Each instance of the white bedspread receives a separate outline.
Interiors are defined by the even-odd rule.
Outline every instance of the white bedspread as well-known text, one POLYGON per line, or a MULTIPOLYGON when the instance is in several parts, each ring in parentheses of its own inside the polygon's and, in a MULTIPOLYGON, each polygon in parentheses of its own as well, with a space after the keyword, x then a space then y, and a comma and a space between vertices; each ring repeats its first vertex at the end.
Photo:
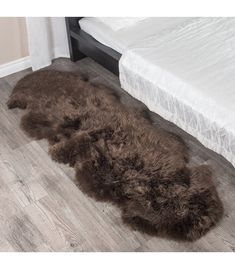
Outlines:
POLYGON ((146 38, 155 34, 165 29, 183 22, 190 18, 172 17, 150 17, 147 19, 138 22, 128 27, 123 28, 117 31, 113 31, 108 24, 101 21, 96 18, 98 17, 84 17, 79 22, 81 29, 89 34, 98 41, 105 45, 110 47, 119 52, 122 53, 134 44, 138 44, 141 40, 145 40, 146 38))
POLYGON ((117 30, 128 28, 133 25, 134 25, 139 22, 144 20, 148 18, 146 17, 95 17, 96 20, 101 22, 105 24, 109 27, 114 31, 119 31, 117 30))
POLYGON ((168 120, 172 121, 187 132, 191 134, 207 147, 222 155, 235 166, 235 18, 194 18, 180 25, 170 28, 142 41, 125 51, 120 61, 120 76, 121 86, 133 96, 145 103, 150 109, 168 120))

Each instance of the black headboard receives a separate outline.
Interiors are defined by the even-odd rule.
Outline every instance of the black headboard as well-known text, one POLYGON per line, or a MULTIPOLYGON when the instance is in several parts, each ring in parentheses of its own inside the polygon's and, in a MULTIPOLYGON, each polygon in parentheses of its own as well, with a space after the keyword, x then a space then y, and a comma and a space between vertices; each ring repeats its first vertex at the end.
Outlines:
POLYGON ((117 75, 119 74, 118 64, 121 54, 111 48, 104 45, 99 42, 80 28, 78 21, 84 17, 66 17, 66 23, 68 38, 70 54, 71 61, 76 61, 83 58, 87 56, 91 58, 108 69, 112 72, 117 75))

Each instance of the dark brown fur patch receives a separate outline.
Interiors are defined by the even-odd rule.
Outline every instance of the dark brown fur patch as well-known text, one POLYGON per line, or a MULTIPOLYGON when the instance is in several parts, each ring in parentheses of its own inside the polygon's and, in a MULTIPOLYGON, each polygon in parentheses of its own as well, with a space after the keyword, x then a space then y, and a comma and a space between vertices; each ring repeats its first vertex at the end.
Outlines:
POLYGON ((47 138, 50 145, 49 152, 54 160, 71 165, 75 168, 78 183, 83 191, 99 200, 108 200, 113 202, 121 208, 124 221, 132 226, 153 234, 165 235, 180 239, 193 240, 198 239, 219 221, 223 212, 223 207, 211 179, 211 173, 208 167, 202 166, 191 168, 187 167, 187 148, 181 139, 175 135, 153 126, 146 110, 141 111, 127 106, 121 103, 119 96, 103 86, 98 87, 85 80, 79 75, 50 70, 52 71, 39 71, 29 75, 18 82, 8 102, 8 108, 20 107, 27 110, 23 117, 21 123, 22 128, 32 137, 38 139, 47 138))

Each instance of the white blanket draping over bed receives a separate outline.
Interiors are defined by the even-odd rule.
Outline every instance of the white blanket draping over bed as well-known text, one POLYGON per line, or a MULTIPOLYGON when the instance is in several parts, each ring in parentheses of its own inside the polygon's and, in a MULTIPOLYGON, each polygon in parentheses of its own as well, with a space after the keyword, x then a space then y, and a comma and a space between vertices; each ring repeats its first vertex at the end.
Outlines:
POLYGON ((150 109, 168 120, 176 124, 187 132, 191 134, 207 147, 222 155, 235 166, 235 18, 194 18, 177 26, 172 27, 142 41, 127 49, 123 54, 120 61, 120 79, 122 88, 138 99, 145 103, 150 109))

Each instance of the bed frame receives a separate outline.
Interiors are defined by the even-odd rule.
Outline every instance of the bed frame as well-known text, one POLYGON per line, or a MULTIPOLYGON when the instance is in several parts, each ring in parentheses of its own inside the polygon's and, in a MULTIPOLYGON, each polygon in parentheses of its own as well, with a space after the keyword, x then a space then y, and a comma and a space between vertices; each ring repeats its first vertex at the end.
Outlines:
POLYGON ((87 56, 94 60, 115 74, 119 76, 119 69, 118 64, 121 54, 111 48, 104 45, 99 42, 80 28, 78 21, 84 17, 65 17, 66 23, 68 39, 70 55, 70 59, 75 62, 87 56))

